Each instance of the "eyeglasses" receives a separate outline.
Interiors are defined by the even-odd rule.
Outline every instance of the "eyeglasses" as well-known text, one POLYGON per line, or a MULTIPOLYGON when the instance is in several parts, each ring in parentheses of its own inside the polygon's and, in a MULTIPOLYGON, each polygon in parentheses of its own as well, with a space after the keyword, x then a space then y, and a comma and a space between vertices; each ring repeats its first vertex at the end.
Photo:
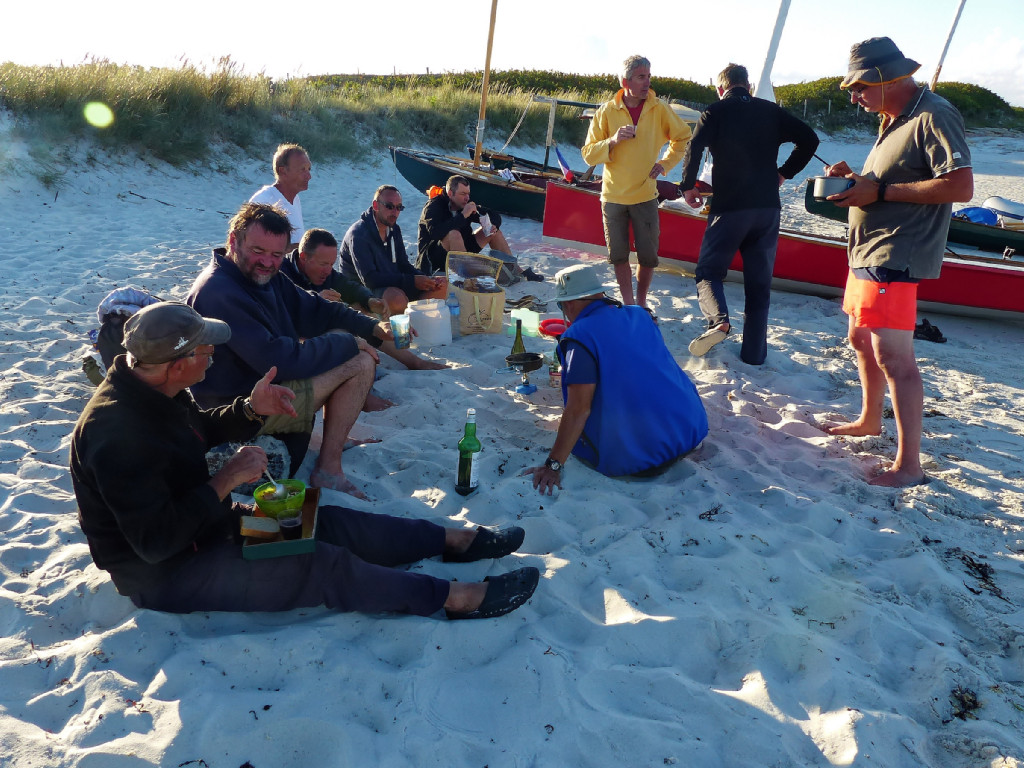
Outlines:
POLYGON ((865 90, 874 86, 865 84, 858 87, 851 87, 848 89, 851 95, 857 98, 861 97, 865 90))
POLYGON ((381 203, 387 210, 396 210, 400 212, 405 210, 405 206, 401 204, 394 204, 386 202, 381 203))
POLYGON ((190 352, 180 356, 173 359, 178 360, 188 358, 194 358, 200 356, 209 358, 213 356, 215 349, 211 349, 207 351, 199 351, 198 348, 190 352))

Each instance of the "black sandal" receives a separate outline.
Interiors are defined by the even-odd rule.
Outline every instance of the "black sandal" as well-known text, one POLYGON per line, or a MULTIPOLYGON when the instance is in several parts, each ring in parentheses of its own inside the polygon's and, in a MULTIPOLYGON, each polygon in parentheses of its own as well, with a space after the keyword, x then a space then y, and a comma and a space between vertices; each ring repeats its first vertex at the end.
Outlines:
POLYGON ((916 325, 913 335, 914 339, 919 339, 937 343, 944 343, 948 340, 942 334, 938 327, 933 325, 926 319, 922 319, 922 321, 916 325))

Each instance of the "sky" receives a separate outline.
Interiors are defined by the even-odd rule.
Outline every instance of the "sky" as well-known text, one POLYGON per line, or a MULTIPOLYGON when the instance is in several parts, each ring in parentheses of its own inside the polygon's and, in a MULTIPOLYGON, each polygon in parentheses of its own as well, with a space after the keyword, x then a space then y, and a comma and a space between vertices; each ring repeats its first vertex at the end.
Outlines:
MULTIPOLYGON (((226 55, 250 74, 264 73, 275 78, 331 73, 417 73, 483 69, 491 4, 488 0, 444 4, 422 0, 393 0, 381 4, 349 0, 229 3, 218 0, 181 0, 153 5, 132 0, 53 0, 10 4, 4 11, 5 36, 0 46, 0 60, 29 65, 80 63, 89 57, 145 66, 179 66, 183 60, 208 69, 226 55)), ((620 5, 592 0, 499 0, 491 69, 542 69, 584 74, 615 73, 626 56, 637 52, 651 59, 653 73, 707 83, 730 61, 746 65, 754 82, 761 73, 779 5, 777 0, 715 0, 709 3, 636 0, 620 5)), ((875 36, 890 36, 906 55, 923 64, 917 78, 927 82, 933 75, 960 0, 792 0, 772 74, 775 86, 844 74, 851 44, 875 36)), ((967 0, 939 79, 979 84, 993 91, 1015 106, 1024 107, 1024 0, 967 0)))

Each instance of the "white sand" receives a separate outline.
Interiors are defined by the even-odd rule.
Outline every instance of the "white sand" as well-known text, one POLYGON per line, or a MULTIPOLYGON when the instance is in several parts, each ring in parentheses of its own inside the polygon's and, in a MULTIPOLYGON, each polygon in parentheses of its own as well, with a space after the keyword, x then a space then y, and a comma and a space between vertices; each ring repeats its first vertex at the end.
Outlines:
MULTIPOLYGON (((507 336, 473 337, 434 351, 456 363, 449 372, 410 373, 389 363, 377 389, 399 406, 361 417, 358 427, 385 440, 345 453, 345 471, 378 500, 367 508, 461 525, 519 522, 528 532, 523 552, 502 562, 452 566, 431 560, 413 568, 467 580, 529 564, 542 568, 543 580, 531 603, 504 619, 472 622, 305 611, 277 614, 175 616, 136 610, 93 565, 80 529, 66 464, 70 430, 92 390, 79 369, 100 298, 126 283, 179 299, 224 236, 227 216, 269 176, 264 163, 237 162, 228 173, 179 171, 122 157, 82 167, 55 196, 32 178, 23 146, 5 142, 0 229, 4 264, 0 424, 0 766, 36 766, 484 766, 1017 766, 1024 763, 1024 419, 1020 361, 1024 355, 1024 325, 930 315, 950 342, 917 344, 927 397, 923 450, 932 484, 903 491, 870 488, 863 478, 894 456, 894 423, 876 438, 829 439, 818 426, 857 413, 860 389, 838 302, 778 292, 773 298, 769 361, 759 369, 738 362, 736 335, 702 361, 684 351, 701 324, 692 281, 658 274, 652 294, 667 342, 696 383, 708 410, 712 432, 700 450, 655 482, 608 480, 570 460, 562 493, 541 499, 518 473, 545 458, 560 409, 560 395, 538 374, 539 392, 525 400, 511 392, 516 376, 497 372, 511 343, 507 336), (476 407, 484 446, 481 491, 467 500, 453 493, 456 444, 467 407, 476 407), (981 708, 959 720, 954 689, 974 695, 981 708)), ((380 155, 377 166, 315 165, 312 187, 302 198, 307 224, 343 233, 382 182, 397 182, 409 207, 400 220, 411 247, 422 200, 380 155)), ((1021 138, 990 136, 974 140, 979 202, 992 193, 1024 201, 1021 138)), ((510 220, 513 247, 548 276, 578 255, 542 245, 539 224, 510 220)), ((823 142, 819 155, 859 162, 868 146, 857 140, 823 142)), ((511 289, 551 298, 550 282, 511 289)), ((727 294, 740 323, 742 290, 733 284, 727 294)), ((527 338, 527 349, 550 353, 551 341, 527 338)), ((787 203, 803 197, 795 185, 786 189, 787 203)), ((791 205, 786 222, 807 222, 791 205)), ((327 502, 351 501, 328 491, 327 502)))

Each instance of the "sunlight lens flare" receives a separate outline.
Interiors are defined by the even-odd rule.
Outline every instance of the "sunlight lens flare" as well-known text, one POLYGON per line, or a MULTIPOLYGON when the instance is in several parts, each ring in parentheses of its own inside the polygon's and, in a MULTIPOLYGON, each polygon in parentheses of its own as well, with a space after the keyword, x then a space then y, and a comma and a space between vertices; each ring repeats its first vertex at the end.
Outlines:
POLYGON ((85 105, 83 112, 86 121, 91 125, 97 128, 108 128, 114 121, 114 113, 107 105, 101 102, 90 102, 85 105))

